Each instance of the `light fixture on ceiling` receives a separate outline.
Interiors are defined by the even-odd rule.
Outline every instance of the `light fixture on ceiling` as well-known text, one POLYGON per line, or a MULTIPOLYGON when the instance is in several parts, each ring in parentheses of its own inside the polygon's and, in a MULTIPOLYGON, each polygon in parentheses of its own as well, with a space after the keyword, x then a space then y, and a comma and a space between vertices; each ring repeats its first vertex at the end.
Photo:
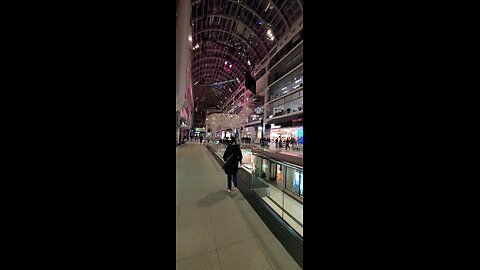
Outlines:
POLYGON ((251 63, 249 59, 247 62, 250 67, 251 63))
POLYGON ((191 43, 192 39, 192 37, 193 36, 189 35, 188 39, 191 43))
POLYGON ((267 32, 268 39, 269 39, 273 41, 274 40, 274 36, 273 33, 271 29, 268 29, 267 32))

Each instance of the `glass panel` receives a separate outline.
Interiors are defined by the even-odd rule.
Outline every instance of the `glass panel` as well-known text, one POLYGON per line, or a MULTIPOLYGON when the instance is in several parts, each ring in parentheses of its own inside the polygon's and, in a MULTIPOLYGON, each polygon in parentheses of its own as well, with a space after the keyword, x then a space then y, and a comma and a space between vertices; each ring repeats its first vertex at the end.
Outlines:
POLYGON ((270 169, 269 171, 270 165, 270 161, 266 159, 263 159, 262 164, 261 172, 260 177, 264 180, 266 180, 270 178, 270 169))
POLYGON ((297 69, 273 85, 272 84, 269 88, 271 92, 270 92, 274 99, 281 96, 286 95, 291 92, 293 91, 302 85, 303 85, 303 66, 297 69))
POLYGON ((296 99, 291 102, 291 106, 292 112, 294 112, 299 111, 298 106, 299 108, 298 104, 298 100, 296 99))
POLYGON ((253 160, 254 162, 254 174, 259 174, 261 172, 262 162, 263 159, 261 157, 255 156, 253 160))
POLYGON ((252 188, 256 194, 294 230, 303 237, 303 170, 300 168, 294 168, 289 165, 277 163, 278 162, 257 156, 257 153, 253 153, 253 158, 255 165, 255 170, 252 174, 252 188))
POLYGON ((286 173, 286 177, 285 181, 286 183, 286 189, 291 191, 294 192, 295 192, 294 181, 294 172, 291 168, 287 168, 286 173))

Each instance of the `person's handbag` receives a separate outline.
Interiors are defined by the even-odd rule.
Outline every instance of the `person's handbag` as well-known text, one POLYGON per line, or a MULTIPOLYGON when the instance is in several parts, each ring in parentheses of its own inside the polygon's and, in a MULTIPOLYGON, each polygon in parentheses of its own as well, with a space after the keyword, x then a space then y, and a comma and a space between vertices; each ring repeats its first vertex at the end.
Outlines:
POLYGON ((230 156, 225 162, 221 168, 223 168, 221 169, 225 171, 225 166, 228 162, 230 159, 234 154, 231 154, 230 156))

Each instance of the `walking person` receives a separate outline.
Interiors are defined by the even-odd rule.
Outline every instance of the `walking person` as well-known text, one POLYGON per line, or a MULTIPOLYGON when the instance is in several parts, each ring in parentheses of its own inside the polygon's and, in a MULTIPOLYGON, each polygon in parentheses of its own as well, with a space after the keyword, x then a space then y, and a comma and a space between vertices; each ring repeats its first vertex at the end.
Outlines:
POLYGON ((290 143, 291 142, 289 136, 286 140, 285 144, 286 150, 288 150, 290 143))
POLYGON ((278 136, 275 140, 275 146, 278 147, 279 145, 279 143, 278 136))
POLYGON ((238 184, 237 180, 238 164, 242 162, 243 157, 241 152, 240 147, 235 141, 231 141, 224 152, 223 159, 225 162, 223 168, 227 176, 227 192, 232 192, 232 181, 233 179, 234 191, 238 191, 237 184, 238 184))

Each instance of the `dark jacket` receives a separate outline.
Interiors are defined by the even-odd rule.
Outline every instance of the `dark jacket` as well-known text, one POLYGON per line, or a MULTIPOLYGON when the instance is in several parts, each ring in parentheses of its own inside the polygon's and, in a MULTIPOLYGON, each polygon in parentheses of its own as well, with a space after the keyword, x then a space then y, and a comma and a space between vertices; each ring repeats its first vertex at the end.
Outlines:
POLYGON ((242 153, 240 149, 240 146, 236 144, 230 144, 232 145, 228 145, 225 151, 223 156, 223 160, 226 162, 224 166, 224 170, 227 175, 233 175, 237 174, 238 170, 238 164, 243 158, 242 153))

